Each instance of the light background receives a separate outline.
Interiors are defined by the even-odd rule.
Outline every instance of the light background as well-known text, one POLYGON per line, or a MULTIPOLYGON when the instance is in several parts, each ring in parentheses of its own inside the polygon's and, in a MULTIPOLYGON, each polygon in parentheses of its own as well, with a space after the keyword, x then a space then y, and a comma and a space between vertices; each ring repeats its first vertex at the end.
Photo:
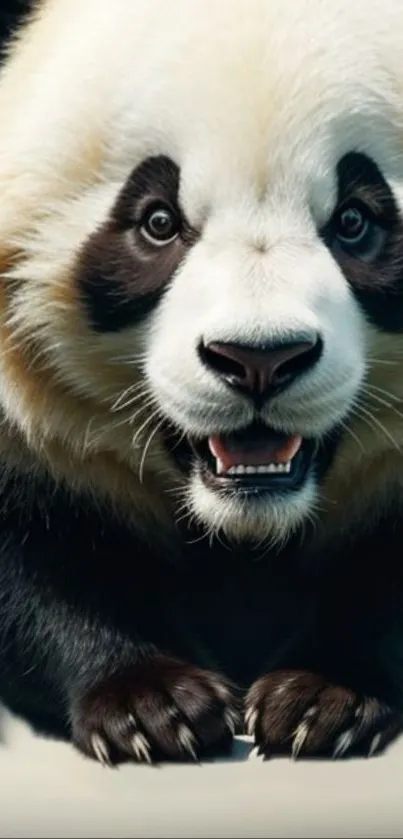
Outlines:
POLYGON ((247 839, 251 837, 362 837, 403 837, 403 739, 391 747, 387 755, 367 760, 293 763, 285 758, 264 763, 255 757, 248 757, 250 747, 244 740, 237 741, 232 761, 199 766, 178 765, 160 768, 141 767, 129 765, 114 771, 105 769, 75 753, 70 746, 35 737, 25 724, 2 711, 0 738, 0 837, 140 837, 157 839, 191 837, 247 839))

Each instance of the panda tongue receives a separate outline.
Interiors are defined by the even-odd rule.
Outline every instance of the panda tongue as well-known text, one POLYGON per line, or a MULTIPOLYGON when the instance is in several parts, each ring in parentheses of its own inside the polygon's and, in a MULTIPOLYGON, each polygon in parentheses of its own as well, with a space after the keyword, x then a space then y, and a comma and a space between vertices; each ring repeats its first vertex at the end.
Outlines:
POLYGON ((229 437, 218 435, 211 435, 207 441, 211 452, 216 459, 220 461, 224 469, 227 470, 234 466, 243 465, 257 466, 262 465, 268 465, 272 463, 286 463, 292 460, 298 452, 302 444, 302 438, 299 434, 287 438, 283 437, 280 441, 278 435, 268 436, 267 439, 235 441, 229 437))

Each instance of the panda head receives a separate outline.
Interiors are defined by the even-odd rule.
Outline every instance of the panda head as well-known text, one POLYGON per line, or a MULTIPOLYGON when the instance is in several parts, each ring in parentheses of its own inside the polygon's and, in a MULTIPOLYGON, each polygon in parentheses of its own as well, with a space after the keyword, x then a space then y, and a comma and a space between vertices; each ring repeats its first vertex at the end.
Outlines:
MULTIPOLYGON (((22 168, 33 166, 18 233, 19 260, 9 273, 10 295, 8 326, 37 359, 53 402, 62 406, 54 421, 44 411, 41 434, 57 436, 67 398, 74 418, 64 432, 64 442, 74 448, 78 438, 94 452, 105 447, 129 463, 135 480, 163 475, 165 483, 177 487, 182 511, 210 532, 223 531, 231 540, 284 540, 314 514, 323 499, 323 487, 341 453, 355 449, 358 461, 392 446, 393 434, 377 414, 399 397, 397 377, 389 377, 386 389, 378 384, 380 365, 396 350, 403 325, 403 270, 399 262, 402 227, 399 205, 403 171, 402 108, 398 93, 398 46, 393 44, 394 21, 380 31, 374 2, 362 20, 348 2, 259 3, 177 2, 166 20, 164 3, 120 2, 109 11, 90 1, 72 14, 60 57, 48 46, 49 74, 30 81, 7 135, 15 184, 22 168), (361 438, 374 432, 363 456, 361 438), (96 432, 90 445, 89 423, 96 432)), ((7 413, 23 427, 28 412, 18 386, 16 396, 2 399, 7 413)), ((52 16, 45 8, 32 32, 52 16)))

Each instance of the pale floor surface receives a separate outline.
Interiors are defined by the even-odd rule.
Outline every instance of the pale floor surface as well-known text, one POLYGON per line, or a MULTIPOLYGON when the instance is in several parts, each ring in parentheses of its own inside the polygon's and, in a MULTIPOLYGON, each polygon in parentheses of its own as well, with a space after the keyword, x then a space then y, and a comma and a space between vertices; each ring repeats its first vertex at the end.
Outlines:
POLYGON ((284 758, 264 763, 255 757, 249 757, 250 745, 241 739, 236 743, 233 761, 199 766, 180 765, 156 769, 129 765, 116 771, 105 769, 75 753, 71 747, 33 736, 26 725, 3 713, 0 752, 0 837, 23 837, 162 837, 229 837, 391 837, 403 837, 403 738, 392 747, 387 755, 369 760, 294 763, 284 758))

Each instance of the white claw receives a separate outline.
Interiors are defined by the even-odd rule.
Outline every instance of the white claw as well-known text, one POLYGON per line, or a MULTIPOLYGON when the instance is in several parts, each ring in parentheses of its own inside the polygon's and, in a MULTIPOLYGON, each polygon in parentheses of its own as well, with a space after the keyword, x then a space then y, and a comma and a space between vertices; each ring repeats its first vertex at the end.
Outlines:
POLYGON ((342 734, 337 739, 335 747, 333 751, 333 758, 337 758, 342 756, 349 749, 353 742, 356 729, 352 728, 347 730, 342 734))
POLYGON ((310 722, 317 712, 317 706, 311 706, 305 713, 302 720, 293 733, 294 738, 292 745, 292 758, 297 759, 304 745, 310 730, 310 722))
POLYGON ((111 767, 111 762, 107 744, 103 738, 98 734, 93 734, 91 738, 91 743, 93 751, 97 759, 102 766, 107 767, 111 767))
POLYGON ((309 732, 310 728, 308 721, 302 721, 295 731, 294 734, 294 738, 292 744, 292 757, 295 761, 297 759, 304 745, 309 732))
POLYGON ((177 733, 178 739, 182 747, 192 756, 194 760, 198 760, 195 748, 196 744, 196 740, 191 730, 185 725, 181 725, 179 728, 177 733))
POLYGON ((246 730, 248 735, 252 737, 254 736, 256 724, 258 717, 258 712, 252 705, 247 711, 245 715, 245 724, 246 730))
POLYGON ((151 765, 150 745, 144 735, 140 732, 136 732, 132 739, 132 747, 135 754, 138 760, 144 760, 151 765))
POLYGON ((369 751, 368 754, 369 757, 373 756, 374 754, 377 750, 380 744, 382 737, 381 733, 377 733, 374 737, 370 745, 369 751))

